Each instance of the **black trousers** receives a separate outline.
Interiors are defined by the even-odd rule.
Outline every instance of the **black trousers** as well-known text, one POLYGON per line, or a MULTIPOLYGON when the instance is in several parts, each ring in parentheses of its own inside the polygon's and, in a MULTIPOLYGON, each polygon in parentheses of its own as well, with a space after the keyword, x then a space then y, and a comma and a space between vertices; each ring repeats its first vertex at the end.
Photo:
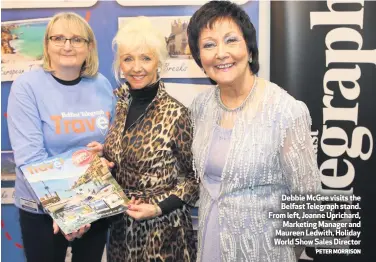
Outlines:
POLYGON ((21 231, 24 249, 27 262, 64 262, 68 246, 71 245, 72 249, 72 262, 100 262, 102 257, 107 238, 108 228, 108 223, 106 219, 99 220, 91 224, 91 227, 82 237, 71 242, 67 241, 60 231, 57 235, 53 234, 53 219, 48 215, 35 214, 19 209, 21 231))

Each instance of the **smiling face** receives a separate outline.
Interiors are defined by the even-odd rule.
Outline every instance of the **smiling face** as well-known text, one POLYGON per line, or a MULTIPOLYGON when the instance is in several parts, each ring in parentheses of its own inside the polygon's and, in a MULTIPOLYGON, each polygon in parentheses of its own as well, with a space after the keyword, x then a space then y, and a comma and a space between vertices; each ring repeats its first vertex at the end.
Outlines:
MULTIPOLYGON (((81 47, 73 47, 70 41, 66 41, 63 46, 57 46, 52 40, 48 40, 48 47, 47 51, 49 56, 51 68, 55 71, 66 70, 76 70, 80 72, 83 64, 87 57, 88 57, 91 45, 85 42, 81 47)), ((68 27, 66 22, 62 20, 58 20, 52 27, 49 33, 49 37, 57 37, 74 38, 76 37, 85 39, 85 37, 78 32, 72 28, 68 27)))
POLYGON ((199 41, 200 60, 203 68, 209 77, 220 85, 232 85, 238 81, 242 81, 250 71, 248 60, 249 60, 249 53, 241 30, 237 24, 233 20, 224 18, 225 19, 220 19, 213 24, 212 28, 207 27, 202 30, 200 34, 199 41))
POLYGON ((139 48, 135 50, 129 50, 124 47, 120 47, 120 67, 126 80, 130 85, 134 89, 141 89, 152 83, 156 82, 158 76, 157 72, 158 64, 159 60, 155 52, 154 52, 149 48, 139 48))

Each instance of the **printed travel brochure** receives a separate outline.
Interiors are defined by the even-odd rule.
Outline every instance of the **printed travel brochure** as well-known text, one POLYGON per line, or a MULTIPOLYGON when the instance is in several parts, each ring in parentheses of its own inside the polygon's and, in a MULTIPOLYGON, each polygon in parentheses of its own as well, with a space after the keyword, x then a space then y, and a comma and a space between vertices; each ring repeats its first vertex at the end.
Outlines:
POLYGON ((56 222, 60 228, 65 234, 69 234, 83 226, 99 219, 124 212, 127 208, 128 199, 121 187, 112 176, 107 166, 103 163, 97 154, 93 153, 83 146, 66 152, 46 159, 47 160, 37 162, 22 166, 21 169, 44 209, 56 222))

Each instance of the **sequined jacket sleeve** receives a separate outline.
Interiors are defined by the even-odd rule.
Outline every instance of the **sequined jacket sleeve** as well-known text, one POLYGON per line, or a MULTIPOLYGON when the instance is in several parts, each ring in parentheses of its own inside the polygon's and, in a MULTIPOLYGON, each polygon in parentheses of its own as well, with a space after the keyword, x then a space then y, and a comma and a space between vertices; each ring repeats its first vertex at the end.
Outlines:
POLYGON ((194 205, 198 199, 198 191, 199 185, 197 180, 196 180, 192 165, 192 153, 191 148, 192 144, 193 128, 188 109, 184 108, 183 107, 183 111, 179 118, 176 121, 171 131, 172 143, 172 148, 173 154, 176 156, 179 173, 183 174, 184 179, 179 182, 174 189, 169 192, 169 195, 175 195, 181 199, 181 200, 190 205, 194 205))
POLYGON ((280 158, 284 175, 285 178, 289 187, 290 194, 316 194, 321 186, 315 153, 314 154, 313 146, 310 134, 311 129, 311 118, 307 107, 303 102, 294 100, 292 104, 289 104, 285 111, 285 116, 282 121, 282 135, 280 153, 280 158))

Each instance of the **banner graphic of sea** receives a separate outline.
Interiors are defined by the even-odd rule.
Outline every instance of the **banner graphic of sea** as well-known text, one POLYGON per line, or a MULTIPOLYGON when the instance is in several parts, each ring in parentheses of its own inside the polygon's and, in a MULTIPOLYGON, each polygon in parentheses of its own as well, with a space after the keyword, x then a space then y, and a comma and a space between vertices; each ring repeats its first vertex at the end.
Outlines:
POLYGON ((38 60, 42 59, 43 51, 43 39, 46 28, 48 22, 31 23, 23 24, 18 24, 16 28, 11 29, 11 33, 19 38, 10 41, 10 45, 15 49, 15 53, 21 54, 28 57, 38 60))

